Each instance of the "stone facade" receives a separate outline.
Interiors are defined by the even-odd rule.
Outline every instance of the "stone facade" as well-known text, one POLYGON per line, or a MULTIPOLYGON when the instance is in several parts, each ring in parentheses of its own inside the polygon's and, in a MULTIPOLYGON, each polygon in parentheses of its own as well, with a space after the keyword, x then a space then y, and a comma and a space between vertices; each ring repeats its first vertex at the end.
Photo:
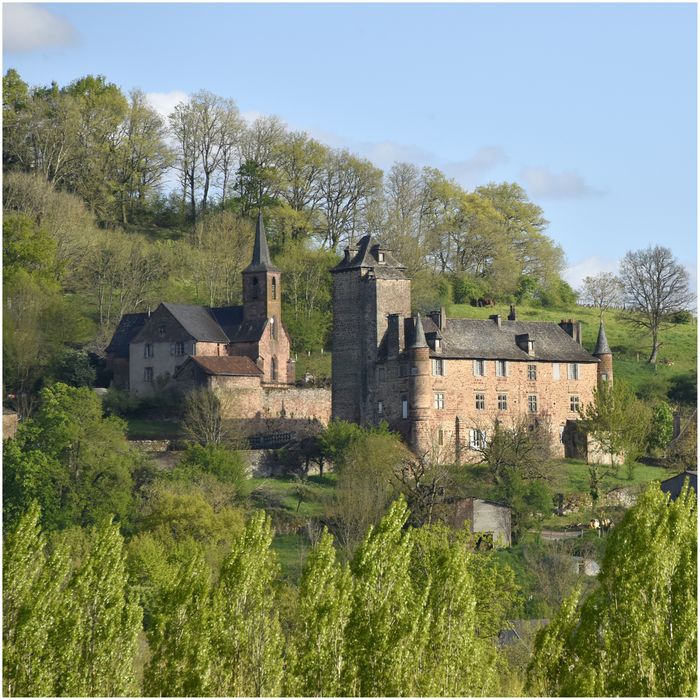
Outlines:
POLYGON ((19 423, 18 414, 10 409, 3 408, 3 415, 2 434, 3 440, 15 437, 19 423))
POLYGON ((477 449, 493 428, 495 421, 507 425, 523 422, 548 428, 553 450, 562 457, 566 455, 565 435, 568 425, 579 418, 578 409, 593 400, 593 390, 599 380, 612 380, 612 356, 606 342, 598 345, 599 357, 590 354, 581 347, 581 324, 568 319, 558 324, 517 321, 514 307, 507 321, 496 315, 484 320, 448 319, 443 309, 430 314, 425 320, 411 315, 410 280, 406 278, 404 266, 388 251, 366 236, 353 248, 346 250, 344 259, 332 270, 334 283, 334 309, 332 379, 332 417, 362 424, 376 424, 383 420, 403 436, 418 454, 440 462, 474 460, 479 454, 477 449))

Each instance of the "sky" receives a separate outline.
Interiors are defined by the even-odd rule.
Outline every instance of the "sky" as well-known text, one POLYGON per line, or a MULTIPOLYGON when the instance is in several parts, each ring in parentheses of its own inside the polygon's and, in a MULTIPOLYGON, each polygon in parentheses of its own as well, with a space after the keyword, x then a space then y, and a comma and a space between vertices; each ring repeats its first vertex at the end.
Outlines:
POLYGON ((276 115, 294 130, 303 130, 329 146, 347 148, 387 171, 396 160, 437 167, 468 189, 490 182, 518 182, 550 221, 547 233, 564 248, 567 260, 566 279, 576 287, 585 275, 615 270, 625 252, 660 244, 669 247, 696 280, 697 204, 697 12, 695 4, 393 4, 69 3, 3 3, 3 72, 14 67, 29 85, 66 84, 86 74, 102 74, 126 91, 140 87, 163 114, 201 88, 234 100, 245 117, 276 115))

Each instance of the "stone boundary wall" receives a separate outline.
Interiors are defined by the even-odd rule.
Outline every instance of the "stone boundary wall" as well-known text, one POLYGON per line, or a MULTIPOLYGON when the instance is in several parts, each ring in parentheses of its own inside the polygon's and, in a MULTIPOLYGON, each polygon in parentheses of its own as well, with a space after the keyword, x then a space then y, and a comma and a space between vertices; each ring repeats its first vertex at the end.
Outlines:
POLYGON ((142 451, 151 453, 166 452, 170 449, 171 441, 166 439, 167 440, 129 440, 129 444, 142 451))
POLYGON ((15 436, 19 422, 17 413, 13 412, 3 412, 2 433, 3 439, 13 438, 15 436))

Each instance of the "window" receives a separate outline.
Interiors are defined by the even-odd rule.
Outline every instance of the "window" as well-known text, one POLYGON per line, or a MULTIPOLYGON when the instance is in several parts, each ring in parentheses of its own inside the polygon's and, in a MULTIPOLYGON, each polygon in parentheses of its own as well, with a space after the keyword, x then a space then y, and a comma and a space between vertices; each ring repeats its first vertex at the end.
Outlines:
POLYGON ((378 262, 382 263, 385 262, 385 256, 384 252, 380 252, 382 251, 378 252, 378 262))
POLYGON ((554 380, 559 380, 560 378, 560 364, 558 363, 553 363, 552 366, 552 376, 554 380))
POLYGON ((158 328, 158 333, 160 337, 164 337, 165 335, 165 327, 164 325, 160 325, 158 328))
POLYGON ((441 346, 441 342, 439 338, 435 338, 434 343, 434 349, 437 351, 439 351, 441 346))
POLYGON ((486 432, 481 430, 475 429, 469 429, 469 448, 474 449, 482 448, 486 446, 486 432))
POLYGON ((274 340, 275 339, 277 338, 277 334, 275 318, 271 316, 270 321, 270 328, 271 336, 274 340))
POLYGON ((608 380, 608 374, 606 373, 601 373, 601 381, 603 381, 607 382, 608 380))
POLYGON ((144 358, 152 358, 153 356, 154 349, 153 348, 153 344, 147 342, 144 346, 144 358))
POLYGON ((144 370, 144 381, 148 382, 152 382, 153 380, 153 368, 151 367, 145 367, 144 370))
POLYGON ((533 364, 528 364, 527 369, 528 380, 533 381, 537 379, 537 365, 533 364))
POLYGON ((273 381, 277 381, 278 377, 278 373, 277 358, 273 357, 271 361, 271 369, 272 379, 273 381))
POLYGON ((416 366, 412 366, 410 372, 412 376, 418 375, 418 369, 416 366))
POLYGON ((475 408, 478 410, 484 410, 485 408, 485 394, 483 393, 477 393, 475 397, 475 408))
POLYGON ((579 368, 578 364, 574 363, 570 363, 568 366, 568 380, 579 380, 579 368))
POLYGON ((277 282, 275 277, 272 277, 271 282, 271 297, 273 300, 277 299, 277 282))
POLYGON ((432 374, 438 376, 444 376, 445 372, 444 371, 444 363, 443 359, 432 359, 432 374))
POLYGON ((496 360, 496 376, 501 377, 506 377, 508 374, 508 368, 506 360, 496 360))
POLYGON ((254 277, 252 281, 252 299, 256 301, 259 297, 259 292, 258 281, 257 277, 254 277))
POLYGON ((378 401, 377 408, 377 412, 379 416, 383 415, 384 410, 383 409, 383 401, 378 401))
POLYGON ((485 365, 485 360, 474 360, 474 376, 486 376, 485 365))
POLYGON ((382 366, 381 366, 377 368, 377 377, 379 382, 384 382, 386 379, 386 368, 382 366))
POLYGON ((435 409, 444 409, 444 394, 442 393, 435 393, 434 396, 434 405, 435 409))
POLYGON ((507 402, 507 394, 502 393, 498 393, 498 410, 503 411, 507 410, 508 407, 507 402))
POLYGON ((537 395, 528 395, 528 411, 532 413, 536 413, 538 409, 537 404, 537 395))
POLYGON ((185 355, 185 344, 182 340, 171 344, 171 354, 178 356, 185 355))
POLYGON ((404 377, 408 376, 408 365, 405 363, 401 363, 399 366, 399 377, 404 377))
POLYGON ((440 428, 439 430, 438 428, 437 438, 437 442, 440 447, 444 444, 444 432, 442 428, 440 428))
POLYGON ((408 416, 408 401, 406 397, 402 397, 401 401, 402 411, 402 418, 407 420, 408 416))
POLYGON ((578 412, 580 409, 580 399, 578 395, 571 395, 570 398, 570 411, 573 412, 578 412))

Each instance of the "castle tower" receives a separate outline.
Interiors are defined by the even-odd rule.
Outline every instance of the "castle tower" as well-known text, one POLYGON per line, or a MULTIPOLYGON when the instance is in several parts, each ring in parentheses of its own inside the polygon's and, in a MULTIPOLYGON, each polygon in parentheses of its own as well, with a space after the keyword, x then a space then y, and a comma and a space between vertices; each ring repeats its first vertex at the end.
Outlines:
POLYGON ((598 336, 595 348, 592 354, 600 360, 597 370, 598 383, 606 381, 613 383, 613 357, 606 336, 603 322, 601 319, 598 336))
POLYGON ((253 254, 251 263, 243 271, 243 298, 244 318, 247 321, 273 318, 275 323, 279 324, 281 317, 281 272, 271 261, 262 215, 260 211, 257 221, 253 254))
POLYGON ((388 343, 389 316, 393 317, 396 338, 402 337, 398 330, 403 327, 404 319, 410 316, 411 299, 410 282, 404 274, 405 267, 390 252, 367 235, 344 251, 344 257, 331 272, 333 276, 333 297, 332 414, 334 418, 362 424, 376 422, 378 393, 377 364, 381 345, 388 343))
POLYGON ((430 452, 432 445, 429 426, 432 393, 430 359, 430 350, 425 337, 424 329, 419 313, 415 322, 414 341, 409 349, 410 365, 409 396, 409 416, 411 424, 411 440, 413 448, 418 455, 424 455, 430 452))

